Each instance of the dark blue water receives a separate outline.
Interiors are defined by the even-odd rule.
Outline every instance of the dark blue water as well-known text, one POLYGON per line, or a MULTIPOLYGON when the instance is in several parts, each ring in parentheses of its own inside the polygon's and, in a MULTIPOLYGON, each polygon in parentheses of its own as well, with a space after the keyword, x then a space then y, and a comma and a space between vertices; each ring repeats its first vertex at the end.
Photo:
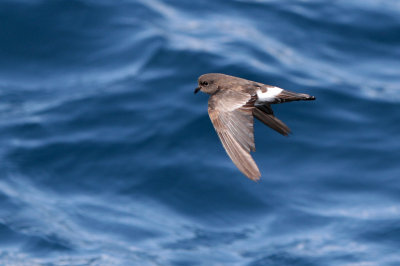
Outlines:
POLYGON ((283 1, 279 0, 258 1, 106 0, 1 0, 0 9, 0 265, 346 265, 400 265, 400 2, 396 0, 283 1), (227 156, 209 120, 207 112, 207 94, 193 95, 198 76, 208 72, 221 72, 317 96, 317 101, 291 103, 275 106, 275 114, 290 126, 294 134, 287 139, 259 123, 255 123, 256 152, 254 157, 263 175, 259 183, 252 182, 240 173, 227 156))

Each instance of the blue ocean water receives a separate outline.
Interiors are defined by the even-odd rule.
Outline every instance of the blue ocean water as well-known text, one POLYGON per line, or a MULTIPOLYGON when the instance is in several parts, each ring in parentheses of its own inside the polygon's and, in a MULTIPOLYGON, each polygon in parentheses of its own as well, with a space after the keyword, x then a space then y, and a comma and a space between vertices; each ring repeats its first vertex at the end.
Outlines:
POLYGON ((157 0, 29 0, 1 0, 0 8, 0 265, 400 265, 400 2, 396 0, 292 0, 207 1, 157 0), (317 101, 290 103, 274 106, 275 114, 292 128, 293 136, 283 137, 257 121, 254 126, 257 151, 253 155, 263 175, 258 184, 244 177, 231 162, 222 147, 207 114, 207 94, 193 95, 198 76, 209 72, 225 73, 317 96, 317 101))

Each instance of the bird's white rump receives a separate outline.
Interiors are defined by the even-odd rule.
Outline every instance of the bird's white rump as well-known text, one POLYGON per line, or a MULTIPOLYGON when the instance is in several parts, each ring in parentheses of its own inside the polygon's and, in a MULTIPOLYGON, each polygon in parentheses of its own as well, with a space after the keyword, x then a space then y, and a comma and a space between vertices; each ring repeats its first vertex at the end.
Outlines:
POLYGON ((257 91, 258 101, 263 102, 271 102, 275 101, 276 97, 284 90, 278 87, 268 87, 266 92, 262 92, 261 88, 257 91))

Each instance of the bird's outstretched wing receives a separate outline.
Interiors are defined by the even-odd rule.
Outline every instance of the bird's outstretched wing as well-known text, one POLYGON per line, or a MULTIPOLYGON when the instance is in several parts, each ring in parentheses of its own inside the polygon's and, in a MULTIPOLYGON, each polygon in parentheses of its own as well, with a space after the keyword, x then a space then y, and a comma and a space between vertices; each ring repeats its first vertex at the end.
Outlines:
POLYGON ((243 173, 249 178, 255 181, 260 179, 261 174, 256 164, 250 155, 250 151, 255 151, 253 123, 253 115, 254 103, 256 99, 249 94, 233 90, 223 90, 211 96, 209 100, 208 109, 209 116, 220 139, 228 155, 242 173, 243 173))
POLYGON ((256 105, 256 108, 253 109, 253 115, 259 120, 282 135, 287 136, 291 131, 288 126, 276 117, 275 117, 272 109, 269 104, 266 104, 262 105, 256 105))

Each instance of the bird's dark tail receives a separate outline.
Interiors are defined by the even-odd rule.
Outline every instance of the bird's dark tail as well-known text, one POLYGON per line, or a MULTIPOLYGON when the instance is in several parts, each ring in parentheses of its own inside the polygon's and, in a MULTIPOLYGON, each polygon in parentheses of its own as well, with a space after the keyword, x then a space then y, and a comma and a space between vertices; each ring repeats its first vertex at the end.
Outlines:
POLYGON ((291 92, 292 91, 282 90, 283 91, 276 96, 275 97, 275 102, 272 103, 282 103, 287 102, 305 100, 303 101, 315 100, 316 98, 307 94, 291 92))
POLYGON ((281 134, 285 136, 287 136, 291 131, 287 125, 282 122, 282 121, 275 117, 272 110, 269 105, 259 105, 261 106, 256 106, 253 110, 253 115, 259 120, 263 123, 276 131, 281 134))

